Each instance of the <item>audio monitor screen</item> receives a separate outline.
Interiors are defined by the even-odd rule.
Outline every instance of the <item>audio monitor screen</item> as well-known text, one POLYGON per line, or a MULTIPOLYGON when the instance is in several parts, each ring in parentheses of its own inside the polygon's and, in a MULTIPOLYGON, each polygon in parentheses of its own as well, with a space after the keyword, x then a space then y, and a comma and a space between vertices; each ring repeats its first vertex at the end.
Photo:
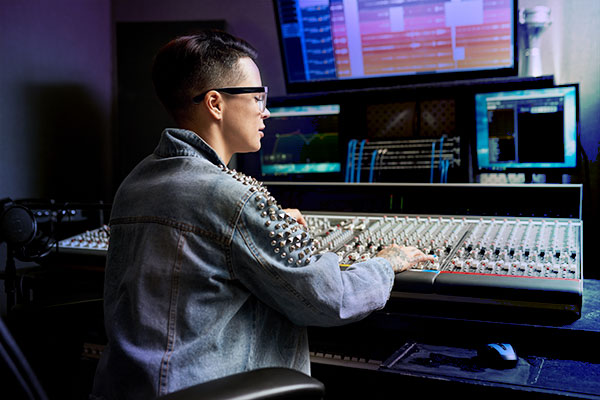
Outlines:
POLYGON ((528 169, 573 168, 577 167, 578 85, 566 85, 558 87, 475 94, 477 164, 480 170, 509 170, 528 169))
POLYGON ((308 92, 409 84, 428 81, 497 76, 515 75, 517 70, 516 43, 516 0, 275 0, 275 9, 288 92, 308 92))

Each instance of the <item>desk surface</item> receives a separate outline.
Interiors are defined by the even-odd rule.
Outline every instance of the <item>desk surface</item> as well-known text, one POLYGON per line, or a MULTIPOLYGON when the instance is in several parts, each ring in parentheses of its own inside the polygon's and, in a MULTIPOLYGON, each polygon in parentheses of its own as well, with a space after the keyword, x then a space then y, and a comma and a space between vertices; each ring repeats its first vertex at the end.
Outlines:
MULTIPOLYGON (((398 379, 418 379, 422 381, 451 382, 458 386, 465 385, 515 391, 528 394, 523 398, 539 398, 543 395, 553 398, 600 398, 600 353, 597 349, 600 342, 600 280, 585 280, 582 313, 578 320, 548 319, 532 317, 528 320, 527 315, 503 314, 501 319, 485 318, 470 319, 457 309, 455 315, 422 313, 417 307, 407 308, 405 312, 379 312, 358 323, 343 327, 308 330, 312 344, 321 349, 329 342, 335 343, 334 348, 342 353, 350 349, 365 354, 368 349, 375 359, 382 361, 378 371, 392 386, 395 381, 394 375, 399 375, 398 379), (507 342, 514 346, 519 356, 519 363, 515 369, 501 371, 483 368, 476 364, 476 347, 489 342, 507 342), (413 350, 410 354, 394 363, 390 363, 402 348, 413 345, 413 350)), ((323 366, 319 365, 316 371, 322 371, 323 366)))

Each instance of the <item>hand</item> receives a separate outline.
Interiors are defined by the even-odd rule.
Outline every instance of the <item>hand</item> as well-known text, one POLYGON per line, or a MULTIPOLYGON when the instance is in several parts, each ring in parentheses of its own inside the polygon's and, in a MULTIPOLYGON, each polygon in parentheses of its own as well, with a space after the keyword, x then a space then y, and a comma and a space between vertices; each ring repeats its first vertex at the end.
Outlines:
POLYGON ((378 257, 382 257, 386 259, 390 262, 395 273, 398 273, 404 271, 413 267, 420 262, 434 261, 434 257, 431 255, 426 255, 416 247, 410 246, 405 247, 393 244, 380 251, 377 255, 378 257))
POLYGON ((306 227, 307 227, 307 223, 305 219, 301 213, 298 209, 283 209, 284 213, 285 212, 292 217, 300 224, 306 227))

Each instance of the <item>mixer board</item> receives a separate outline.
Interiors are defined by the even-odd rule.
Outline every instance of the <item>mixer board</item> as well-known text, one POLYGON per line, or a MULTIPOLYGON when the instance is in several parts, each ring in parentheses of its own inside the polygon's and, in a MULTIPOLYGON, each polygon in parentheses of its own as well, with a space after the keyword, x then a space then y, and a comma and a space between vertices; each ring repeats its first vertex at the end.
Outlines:
POLYGON ((67 253, 104 256, 108 249, 110 233, 110 228, 107 224, 101 227, 93 230, 89 230, 85 232, 63 240, 58 243, 59 252, 63 253, 67 253))
MULTIPOLYGON (((392 299, 409 299, 423 301, 464 302, 562 310, 579 315, 582 301, 582 222, 578 219, 554 219, 542 218, 433 216, 413 215, 352 214, 311 212, 305 214, 310 235, 314 239, 315 253, 333 252, 338 255, 341 269, 352 268, 353 264, 373 258, 384 247, 392 243, 416 247, 428 254, 434 255, 435 261, 422 263, 410 270, 396 275, 392 299)), ((104 226, 58 242, 60 252, 93 255, 106 255, 111 228, 104 226)))
POLYGON ((582 223, 579 219, 508 218, 402 215, 389 216, 368 214, 362 216, 314 213, 305 215, 319 253, 331 251, 337 254, 342 268, 349 268, 352 264, 374 257, 383 247, 392 243, 417 247, 424 252, 435 256, 435 261, 423 263, 408 271, 396 275, 392 298, 508 305, 521 307, 555 309, 580 314, 582 298, 582 254, 581 247, 582 223))

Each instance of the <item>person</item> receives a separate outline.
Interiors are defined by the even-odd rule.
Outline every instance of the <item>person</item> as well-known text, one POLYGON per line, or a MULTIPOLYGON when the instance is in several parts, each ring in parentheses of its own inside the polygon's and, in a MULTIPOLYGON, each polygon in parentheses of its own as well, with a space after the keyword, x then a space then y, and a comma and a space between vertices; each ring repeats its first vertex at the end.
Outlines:
POLYGON ((382 250, 373 258, 341 271, 336 253, 317 254, 300 210, 282 208, 261 182, 226 167, 234 154, 259 151, 269 111, 266 107, 267 87, 263 86, 254 50, 247 42, 221 31, 208 31, 172 40, 157 53, 153 67, 153 80, 158 97, 174 119, 177 128, 165 129, 154 152, 138 164, 122 182, 115 196, 110 221, 111 234, 105 273, 104 311, 108 343, 97 366, 92 397, 110 399, 147 399, 238 372, 267 367, 287 367, 311 374, 306 326, 333 326, 357 321, 387 304, 395 274, 432 258, 415 248, 393 245, 382 250))

